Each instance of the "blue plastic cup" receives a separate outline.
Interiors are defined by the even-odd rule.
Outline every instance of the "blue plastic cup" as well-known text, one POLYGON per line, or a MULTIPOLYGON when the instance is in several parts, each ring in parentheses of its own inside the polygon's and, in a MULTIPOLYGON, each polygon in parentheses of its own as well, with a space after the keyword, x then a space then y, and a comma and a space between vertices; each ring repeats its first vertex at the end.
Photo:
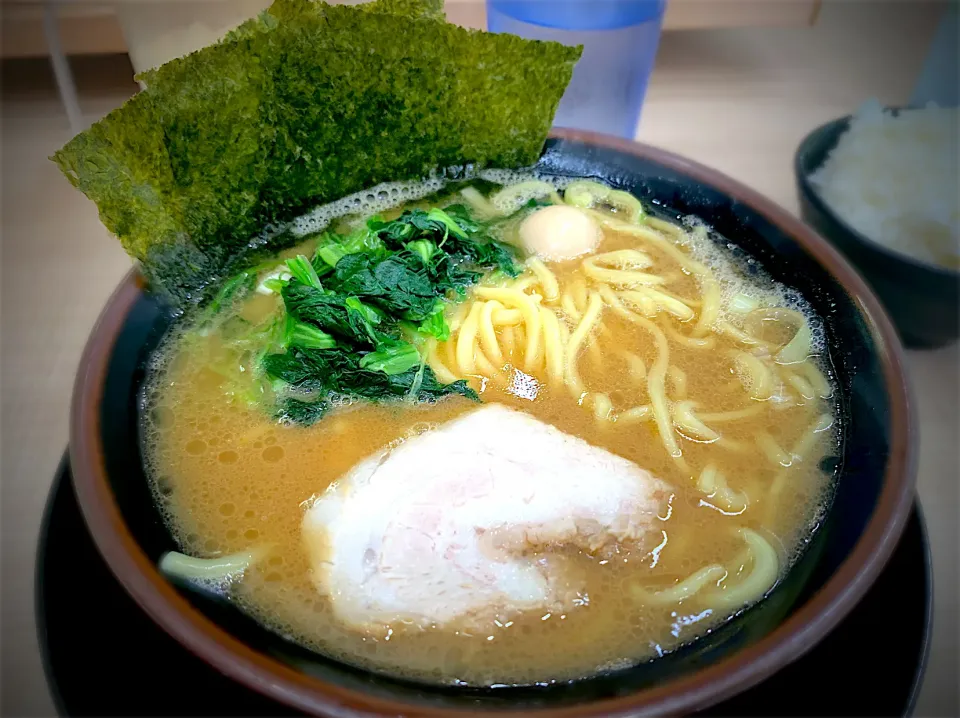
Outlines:
POLYGON ((530 39, 551 40, 570 45, 583 44, 583 54, 575 69, 572 79, 560 103, 554 122, 558 126, 586 129, 634 139, 660 35, 666 0, 487 0, 487 18, 489 31, 509 33, 530 39))

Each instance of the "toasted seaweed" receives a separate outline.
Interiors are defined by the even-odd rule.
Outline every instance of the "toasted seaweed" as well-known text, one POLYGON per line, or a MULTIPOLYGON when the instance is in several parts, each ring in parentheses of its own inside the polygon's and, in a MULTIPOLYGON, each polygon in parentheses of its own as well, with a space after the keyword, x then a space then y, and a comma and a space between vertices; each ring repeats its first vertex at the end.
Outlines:
POLYGON ((240 26, 217 43, 140 75, 147 88, 68 143, 52 157, 72 183, 97 204, 103 223, 141 264, 148 279, 178 305, 199 301, 257 250, 276 250, 293 241, 292 234, 276 231, 308 209, 384 181, 422 178, 442 168, 460 165, 519 167, 535 163, 581 48, 469 30, 443 22, 440 0, 378 0, 365 6, 333 6, 311 0, 277 0, 267 11, 240 26))

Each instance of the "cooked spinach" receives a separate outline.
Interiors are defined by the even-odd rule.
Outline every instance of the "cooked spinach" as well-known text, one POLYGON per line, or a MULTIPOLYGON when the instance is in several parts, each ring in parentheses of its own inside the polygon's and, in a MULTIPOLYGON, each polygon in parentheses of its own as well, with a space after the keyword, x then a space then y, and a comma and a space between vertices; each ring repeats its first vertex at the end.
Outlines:
POLYGON ((362 357, 359 363, 360 368, 383 372, 388 375, 402 374, 420 365, 422 360, 419 352, 415 346, 407 342, 397 341, 399 342, 383 342, 376 351, 367 354, 362 357))
POLYGON ((372 328, 369 315, 358 306, 360 300, 348 305, 349 296, 306 285, 295 279, 290 279, 281 291, 287 313, 303 323, 312 325, 325 332, 348 342, 363 347, 371 347, 377 344, 377 333, 372 328))
POLYGON ((284 422, 308 426, 314 424, 326 414, 331 407, 330 402, 324 399, 313 401, 308 401, 291 398, 287 398, 280 402, 277 412, 277 418, 284 422))
POLYGON ((451 333, 443 314, 447 302, 460 296, 486 272, 497 271, 515 275, 520 271, 514 249, 491 238, 483 224, 476 222, 466 208, 455 204, 445 209, 409 210, 393 221, 374 219, 345 237, 329 230, 322 235, 312 262, 302 255, 287 261, 290 277, 277 279, 286 317, 282 341, 273 341, 261 362, 262 372, 273 381, 280 396, 276 411, 283 420, 301 424, 312 423, 323 417, 333 400, 361 398, 375 401, 404 398, 429 401, 451 393, 478 398, 464 381, 442 384, 425 362, 422 346, 428 336, 444 342, 451 333))
POLYGON ((388 313, 416 322, 421 321, 432 313, 437 296, 438 287, 431 280, 419 255, 404 250, 397 253, 382 257, 359 253, 347 255, 336 264, 333 277, 328 280, 328 285, 340 292, 361 297, 378 306, 388 313))
MULTIPOLYGON (((344 398, 362 398, 375 401, 410 397, 413 388, 413 398, 420 400, 434 400, 450 394, 457 394, 473 399, 478 398, 475 392, 462 380, 449 384, 440 383, 430 368, 423 366, 419 357, 405 369, 388 373, 377 367, 363 365, 366 356, 377 356, 376 352, 364 355, 338 350, 315 350, 295 347, 284 353, 270 354, 263 359, 263 367, 268 376, 281 381, 298 390, 310 392, 320 397, 310 404, 344 398)), ((292 420, 297 411, 291 411, 290 402, 308 403, 299 399, 286 398, 278 408, 292 420)), ((323 416, 320 410, 313 420, 323 416)), ((390 368, 402 369, 399 363, 390 368)), ((379 357, 369 364, 380 362, 379 357)))

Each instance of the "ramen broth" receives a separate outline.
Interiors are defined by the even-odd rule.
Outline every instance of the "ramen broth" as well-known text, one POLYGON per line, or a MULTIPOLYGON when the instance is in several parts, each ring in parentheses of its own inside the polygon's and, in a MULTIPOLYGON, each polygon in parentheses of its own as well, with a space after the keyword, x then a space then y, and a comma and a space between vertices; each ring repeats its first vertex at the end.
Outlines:
MULTIPOLYGON (((515 279, 488 279, 447 308, 451 338, 430 344, 428 360, 440 379, 463 377, 479 392, 481 402, 504 404, 636 464, 668 484, 671 495, 643 540, 593 551, 572 545, 540 547, 532 557, 552 560, 573 588, 558 610, 507 612, 489 620, 422 627, 403 620, 358 629, 338 619, 330 598, 317 590, 301 528, 311 503, 364 459, 478 409, 477 401, 454 395, 429 404, 348 402, 309 427, 279 422, 257 404, 236 400, 236 379, 218 370, 236 355, 229 320, 207 333, 184 327, 167 339, 144 396, 143 447, 158 504, 184 553, 213 558, 256 548, 264 553, 246 571, 220 586, 234 602, 268 627, 311 649, 353 664, 411 678, 450 684, 529 684, 577 678, 655 658, 695 638, 759 598, 788 569, 809 538, 829 498, 830 477, 819 468, 823 458, 837 454, 838 432, 817 320, 795 295, 745 267, 696 221, 641 219, 632 223, 661 238, 655 242, 623 227, 631 222, 615 197, 599 197, 585 210, 603 230, 594 253, 558 262, 541 261, 515 279), (555 339, 570 351, 559 364, 544 342, 530 362, 525 354, 530 326, 521 316, 525 301, 501 292, 525 293, 559 320, 555 339), (462 336, 488 300, 501 303, 488 311, 498 347, 462 336), (802 328, 790 325, 799 315, 810 332, 810 348, 798 363, 778 354, 802 328), (664 283, 631 286, 632 278, 596 269, 659 275, 664 283), (697 331, 697 322, 708 303, 720 299, 716 315, 697 331), (667 442, 656 406, 670 411, 667 442), (735 598, 737 588, 752 580, 754 596, 735 598), (592 327, 582 323, 595 306, 601 307, 592 327), (693 312, 682 320, 686 311, 661 297, 674 297, 693 312), (472 366, 463 368, 457 359, 469 355, 472 366), (645 258, 616 252, 641 250, 645 258), (660 386, 668 404, 657 405, 660 386), (460 339, 477 343, 459 350, 460 339)), ((278 296, 253 292, 232 311, 253 323, 278 310, 278 296)), ((466 193, 479 215, 513 210, 527 198, 520 189, 511 206, 497 208, 487 197, 466 193)), ((519 220, 501 223, 503 239, 516 242, 519 220)))

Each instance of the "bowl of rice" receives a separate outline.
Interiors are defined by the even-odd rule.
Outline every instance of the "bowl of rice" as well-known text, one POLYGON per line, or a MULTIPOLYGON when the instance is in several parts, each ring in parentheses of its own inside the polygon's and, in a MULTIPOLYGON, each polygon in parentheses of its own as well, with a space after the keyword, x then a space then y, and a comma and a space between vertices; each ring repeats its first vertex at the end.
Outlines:
POLYGON ((960 112, 955 108, 888 109, 871 100, 853 114, 818 127, 805 138, 797 150, 795 161, 801 215, 855 264, 882 300, 894 320, 903 343, 914 348, 943 346, 960 337, 960 187, 960 112))

